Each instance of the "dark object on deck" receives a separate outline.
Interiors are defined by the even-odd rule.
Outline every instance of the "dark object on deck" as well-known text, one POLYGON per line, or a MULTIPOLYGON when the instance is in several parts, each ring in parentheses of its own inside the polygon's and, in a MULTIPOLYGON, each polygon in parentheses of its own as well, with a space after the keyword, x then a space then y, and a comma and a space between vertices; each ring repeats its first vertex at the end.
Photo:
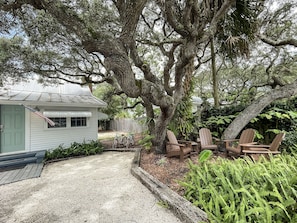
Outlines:
POLYGON ((19 181, 31 178, 39 177, 42 171, 43 167, 43 160, 45 155, 45 151, 36 151, 32 152, 25 152, 12 154, 2 155, 0 157, 0 185, 19 181))

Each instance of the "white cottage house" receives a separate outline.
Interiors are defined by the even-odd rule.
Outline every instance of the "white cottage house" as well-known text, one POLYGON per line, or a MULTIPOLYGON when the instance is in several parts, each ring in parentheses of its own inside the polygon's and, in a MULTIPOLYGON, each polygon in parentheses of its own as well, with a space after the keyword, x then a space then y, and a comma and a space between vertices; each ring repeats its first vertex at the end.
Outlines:
POLYGON ((34 81, 14 85, 0 88, 0 153, 29 151, 46 150, 55 148, 60 145, 67 146, 74 142, 80 142, 98 139, 98 108, 106 106, 106 103, 93 96, 89 89, 77 85, 66 83, 62 85, 48 86, 44 86, 34 81))

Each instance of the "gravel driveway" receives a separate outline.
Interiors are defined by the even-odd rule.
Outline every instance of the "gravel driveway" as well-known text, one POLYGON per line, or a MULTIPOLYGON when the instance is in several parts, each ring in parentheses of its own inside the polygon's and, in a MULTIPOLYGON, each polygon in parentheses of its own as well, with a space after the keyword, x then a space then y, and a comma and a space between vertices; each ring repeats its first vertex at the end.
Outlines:
POLYGON ((38 223, 66 222, 73 223, 91 222, 102 223, 177 223, 182 222, 177 218, 168 210, 158 204, 158 200, 153 196, 149 190, 130 174, 130 169, 134 154, 133 152, 127 152, 123 153, 115 152, 105 152, 99 155, 62 161, 46 165, 40 178, 30 179, 10 184, 0 186, 0 222, 13 223, 27 223, 31 222, 38 223))

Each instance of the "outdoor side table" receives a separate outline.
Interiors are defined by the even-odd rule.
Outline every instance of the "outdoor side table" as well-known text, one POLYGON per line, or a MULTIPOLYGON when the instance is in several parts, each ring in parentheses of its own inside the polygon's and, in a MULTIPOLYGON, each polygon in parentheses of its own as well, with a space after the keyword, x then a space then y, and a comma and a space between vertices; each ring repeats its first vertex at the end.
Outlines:
POLYGON ((190 153, 195 154, 199 154, 200 150, 199 145, 199 143, 192 141, 191 143, 193 151, 190 153))

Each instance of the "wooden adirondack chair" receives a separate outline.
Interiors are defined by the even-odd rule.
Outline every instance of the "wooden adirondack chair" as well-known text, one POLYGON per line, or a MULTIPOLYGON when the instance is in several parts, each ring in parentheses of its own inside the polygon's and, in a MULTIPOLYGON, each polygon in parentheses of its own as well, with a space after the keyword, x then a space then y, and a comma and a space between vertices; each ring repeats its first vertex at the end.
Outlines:
POLYGON ((192 151, 192 146, 191 142, 182 141, 184 142, 180 144, 176 138, 176 137, 172 131, 168 130, 167 131, 167 137, 169 142, 166 143, 166 147, 167 157, 172 157, 177 156, 180 158, 180 162, 183 162, 185 158, 190 156, 192 151))
POLYGON ((260 144, 254 145, 241 145, 244 147, 243 151, 242 151, 244 155, 255 154, 280 154, 280 151, 278 150, 281 143, 285 136, 285 133, 281 133, 277 134, 270 145, 258 145, 260 144))
POLYGON ((217 143, 219 140, 220 139, 213 138, 209 129, 207 128, 201 128, 199 131, 199 139, 197 139, 198 143, 199 141, 200 143, 201 150, 206 150, 204 149, 213 150, 216 152, 218 151, 218 146, 215 142, 214 144, 215 140, 217 143))
POLYGON ((239 139, 230 139, 224 140, 225 144, 226 152, 228 156, 230 152, 238 155, 242 155, 242 148, 241 144, 256 144, 253 142, 255 135, 255 130, 253 129, 245 129, 241 134, 239 139), (237 145, 235 146, 233 146, 234 142, 237 142, 237 145))

